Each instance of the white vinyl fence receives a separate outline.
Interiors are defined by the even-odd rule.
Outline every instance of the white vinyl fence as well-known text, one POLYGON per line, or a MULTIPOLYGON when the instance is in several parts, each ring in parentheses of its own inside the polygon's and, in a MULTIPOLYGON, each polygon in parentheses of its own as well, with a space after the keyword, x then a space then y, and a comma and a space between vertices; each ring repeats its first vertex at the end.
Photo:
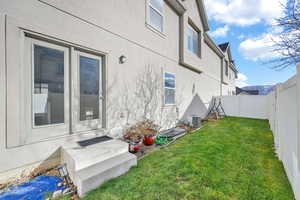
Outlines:
POLYGON ((300 168, 299 164, 300 154, 300 143, 299 139, 300 129, 300 65, 298 65, 296 75, 284 83, 277 85, 274 91, 267 96, 227 96, 221 97, 222 102, 225 112, 229 116, 233 116, 253 118, 264 119, 268 119, 272 132, 273 130, 275 148, 279 158, 283 163, 285 170, 294 192, 296 200, 300 200, 300 168))
POLYGON ((221 98, 223 107, 225 111, 226 115, 230 116, 243 117, 252 118, 263 119, 267 119, 268 117, 268 100, 267 96, 246 95, 240 95, 238 96, 222 96, 221 98))
POLYGON ((275 91, 268 95, 269 101, 269 112, 268 117, 271 129, 273 131, 275 146, 276 151, 280 160, 282 160, 286 173, 294 191, 296 199, 300 200, 300 190, 299 161, 300 157, 299 150, 299 144, 300 146, 299 137, 300 130, 299 117, 300 95, 299 91, 300 87, 300 74, 298 73, 296 75, 284 83, 278 84, 275 91))

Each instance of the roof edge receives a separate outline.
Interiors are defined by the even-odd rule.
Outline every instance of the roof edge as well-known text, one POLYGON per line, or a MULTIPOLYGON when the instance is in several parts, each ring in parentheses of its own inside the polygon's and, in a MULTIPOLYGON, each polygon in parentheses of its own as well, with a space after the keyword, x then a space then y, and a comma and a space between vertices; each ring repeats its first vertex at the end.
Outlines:
POLYGON ((187 10, 183 4, 178 0, 165 0, 177 13, 181 15, 187 10))
POLYGON ((199 11, 202 23, 203 23, 205 33, 206 32, 210 30, 210 29, 208 21, 208 18, 205 6, 203 2, 203 0, 196 0, 198 4, 199 11))

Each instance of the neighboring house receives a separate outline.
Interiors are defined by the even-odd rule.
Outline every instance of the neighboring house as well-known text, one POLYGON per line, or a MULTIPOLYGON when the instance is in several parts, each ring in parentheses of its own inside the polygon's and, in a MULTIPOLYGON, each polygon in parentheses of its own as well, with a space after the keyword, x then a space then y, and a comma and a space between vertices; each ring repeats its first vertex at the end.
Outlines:
POLYGON ((259 95, 259 91, 257 90, 248 90, 237 87, 236 88, 236 95, 259 95))
POLYGON ((229 45, 218 47, 207 34, 209 27, 205 10, 202 0, 132 0, 128 1, 112 0, 92 0, 83 2, 76 0, 1 0, 0 5, 0 157, 0 184, 12 177, 17 177, 22 173, 26 174, 36 167, 48 168, 61 162, 61 150, 83 138, 108 134, 117 135, 127 126, 145 118, 152 118, 164 129, 174 126, 177 120, 188 119, 194 115, 203 116, 212 96, 229 95, 234 94, 234 81, 237 72, 232 59, 229 45), (202 109, 191 109, 195 105, 202 105, 202 109))
POLYGON ((220 44, 219 47, 223 52, 225 55, 222 62, 222 74, 221 72, 222 80, 222 95, 233 95, 237 94, 234 92, 236 91, 235 87, 235 81, 237 77, 237 69, 236 69, 234 61, 233 61, 230 47, 230 43, 226 42, 227 43, 220 44))
POLYGON ((267 95, 273 91, 276 87, 276 85, 257 85, 255 86, 246 86, 242 88, 243 90, 252 91, 258 91, 258 95, 267 95))

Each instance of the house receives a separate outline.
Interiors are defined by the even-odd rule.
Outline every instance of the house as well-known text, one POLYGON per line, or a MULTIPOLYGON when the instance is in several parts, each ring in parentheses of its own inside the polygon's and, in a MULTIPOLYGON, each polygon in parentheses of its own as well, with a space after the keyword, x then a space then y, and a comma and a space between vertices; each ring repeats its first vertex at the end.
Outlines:
POLYGON ((222 95, 235 95, 235 79, 237 78, 237 74, 238 72, 235 66, 232 56, 229 42, 225 42, 227 43, 219 44, 219 48, 222 50, 225 55, 224 59, 223 57, 221 77, 222 81, 222 95))
POLYGON ((83 2, 75 0, 2 0, 0 6, 0 114, 0 184, 9 180, 31 172, 49 168, 66 161, 72 178, 79 186, 81 195, 106 180, 126 172, 131 166, 136 164, 136 158, 127 152, 127 144, 117 140, 108 141, 80 149, 77 142, 105 135, 117 136, 129 125, 146 118, 154 119, 164 130, 171 127, 179 120, 184 119, 188 120, 193 116, 203 116, 212 96, 232 95, 237 71, 232 60, 229 43, 226 48, 219 47, 208 35, 209 27, 205 10, 202 0, 132 0, 128 1, 112 0, 92 0, 83 2), (83 185, 90 181, 89 188, 83 185), (97 182, 105 174, 105 179, 97 182))
POLYGON ((248 90, 237 87, 236 88, 236 95, 259 95, 259 90, 248 90))

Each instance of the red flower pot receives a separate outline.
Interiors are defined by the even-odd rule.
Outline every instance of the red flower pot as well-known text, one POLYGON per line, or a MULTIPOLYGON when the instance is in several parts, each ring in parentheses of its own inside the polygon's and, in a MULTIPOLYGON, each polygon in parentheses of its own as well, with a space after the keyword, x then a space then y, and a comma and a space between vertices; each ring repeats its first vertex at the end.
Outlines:
POLYGON ((140 150, 142 147, 142 143, 140 142, 138 143, 129 143, 129 152, 133 153, 137 153, 136 152, 140 151, 140 150))
POLYGON ((150 136, 145 136, 143 140, 143 143, 148 146, 153 145, 155 141, 156 137, 154 136, 152 136, 148 137, 150 136))

